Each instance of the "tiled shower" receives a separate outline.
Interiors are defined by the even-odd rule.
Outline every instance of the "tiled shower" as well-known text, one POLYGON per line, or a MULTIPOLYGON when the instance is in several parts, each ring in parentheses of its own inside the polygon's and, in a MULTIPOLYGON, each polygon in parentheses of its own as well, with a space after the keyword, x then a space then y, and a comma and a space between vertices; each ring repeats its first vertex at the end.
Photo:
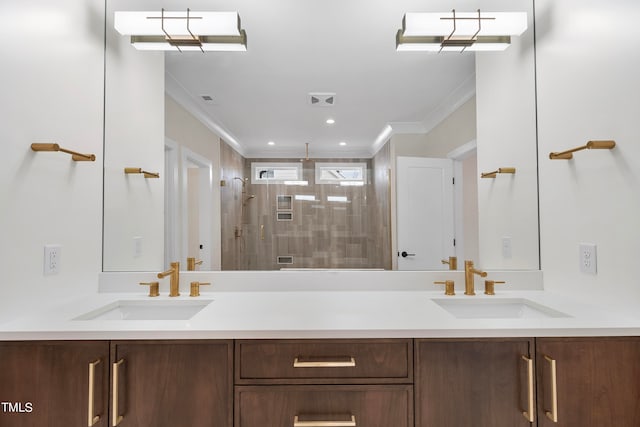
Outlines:
POLYGON ((221 154, 222 178, 224 182, 221 193, 222 231, 222 270, 269 270, 309 268, 376 269, 391 269, 391 257, 389 148, 387 143, 373 158, 362 159, 245 159, 227 145, 223 144, 221 154), (363 186, 343 186, 338 183, 316 183, 316 163, 351 163, 366 164, 366 178, 363 186), (258 183, 251 179, 251 164, 256 162, 275 163, 299 163, 302 167, 302 180, 308 184, 286 185, 282 183, 258 183))

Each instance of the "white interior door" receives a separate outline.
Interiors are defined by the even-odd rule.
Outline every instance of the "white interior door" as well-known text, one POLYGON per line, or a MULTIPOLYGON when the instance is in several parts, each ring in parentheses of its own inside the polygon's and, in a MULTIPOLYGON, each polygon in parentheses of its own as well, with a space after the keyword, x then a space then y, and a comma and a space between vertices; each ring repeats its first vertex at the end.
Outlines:
POLYGON ((397 224, 398 270, 440 270, 448 268, 440 261, 455 254, 454 237, 453 161, 449 159, 442 159, 411 157, 397 157, 397 224))
POLYGON ((193 257, 203 261, 199 268, 201 270, 211 270, 212 263, 213 241, 212 223, 213 219, 212 208, 212 165, 210 161, 182 146, 182 216, 183 220, 182 241, 182 253, 181 262, 186 264, 186 257, 193 257))

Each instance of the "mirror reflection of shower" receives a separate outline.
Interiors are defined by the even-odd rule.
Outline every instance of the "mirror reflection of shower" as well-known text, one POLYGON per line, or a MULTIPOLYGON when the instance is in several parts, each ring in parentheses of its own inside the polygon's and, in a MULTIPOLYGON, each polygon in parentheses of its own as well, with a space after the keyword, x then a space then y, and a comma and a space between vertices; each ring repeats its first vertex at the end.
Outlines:
POLYGON ((245 208, 248 201, 257 197, 253 194, 247 195, 246 186, 248 178, 235 177, 232 179, 240 181, 242 185, 241 190, 241 194, 240 198, 241 204, 240 208, 239 223, 240 224, 236 225, 234 234, 237 239, 243 237, 243 225, 245 221, 245 208))

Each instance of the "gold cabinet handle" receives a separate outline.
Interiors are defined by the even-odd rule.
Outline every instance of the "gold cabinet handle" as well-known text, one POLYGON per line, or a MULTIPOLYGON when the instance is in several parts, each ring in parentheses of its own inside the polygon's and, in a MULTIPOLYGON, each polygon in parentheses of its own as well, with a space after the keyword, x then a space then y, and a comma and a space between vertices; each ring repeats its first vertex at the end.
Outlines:
POLYGON ((97 365, 102 361, 98 359, 94 361, 89 363, 89 369, 88 392, 88 427, 92 427, 94 425, 100 420, 100 416, 95 414, 95 370, 97 365))
POLYGON ((297 357, 294 359, 293 366, 295 368, 323 368, 346 367, 356 367, 356 362, 355 358, 350 356, 344 357, 338 357, 329 359, 325 358, 315 357, 297 357))
POLYGON ((535 420, 534 392, 534 373, 533 360, 523 354, 521 357, 526 363, 527 369, 527 399, 528 405, 527 410, 522 412, 523 415, 528 422, 533 423, 535 420))
POLYGON ((301 416, 295 415, 294 420, 293 427, 357 427, 355 415, 350 415, 349 419, 343 420, 300 420, 301 416))
POLYGON ((114 427, 118 426, 123 419, 123 416, 119 414, 118 401, 119 403, 119 367, 124 363, 124 359, 121 359, 113 364, 112 373, 113 377, 112 378, 112 426, 114 427))
POLYGON ((550 411, 544 410, 546 416, 551 420, 556 423, 558 422, 558 414, 557 391, 557 379, 556 360, 544 354, 544 359, 549 363, 550 367, 551 394, 551 403, 552 407, 550 411))
POLYGON ((260 227, 260 240, 264 240, 265 239, 264 224, 261 224, 260 227))

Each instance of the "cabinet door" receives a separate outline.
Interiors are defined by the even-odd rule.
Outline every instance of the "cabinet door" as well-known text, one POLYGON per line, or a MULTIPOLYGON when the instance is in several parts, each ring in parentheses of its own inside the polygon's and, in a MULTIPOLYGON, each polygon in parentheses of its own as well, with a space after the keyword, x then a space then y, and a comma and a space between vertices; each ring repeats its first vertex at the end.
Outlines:
POLYGON ((416 427, 466 426, 483 427, 504 427, 531 426, 529 419, 534 409, 533 361, 527 361, 523 357, 530 358, 533 341, 529 339, 484 339, 482 340, 417 340, 415 346, 416 427))
POLYGON ((412 399, 413 395, 411 385, 347 386, 326 385, 308 386, 236 386, 236 407, 235 427, 284 427, 329 426, 397 427, 413 427, 412 399))
POLYGON ((108 365, 109 349, 108 342, 9 342, 0 344, 0 417, 0 427, 52 427, 87 426, 108 427, 108 365))
POLYGON ((232 422, 232 341, 133 341, 133 342, 112 342, 112 420, 123 427, 230 427, 232 422))
POLYGON ((539 426, 596 427, 640 427, 640 338, 544 338, 536 340, 537 350, 538 402, 539 426), (557 422, 552 421, 554 403, 557 409, 556 414, 557 422), (553 367, 555 363, 555 376, 553 367))

